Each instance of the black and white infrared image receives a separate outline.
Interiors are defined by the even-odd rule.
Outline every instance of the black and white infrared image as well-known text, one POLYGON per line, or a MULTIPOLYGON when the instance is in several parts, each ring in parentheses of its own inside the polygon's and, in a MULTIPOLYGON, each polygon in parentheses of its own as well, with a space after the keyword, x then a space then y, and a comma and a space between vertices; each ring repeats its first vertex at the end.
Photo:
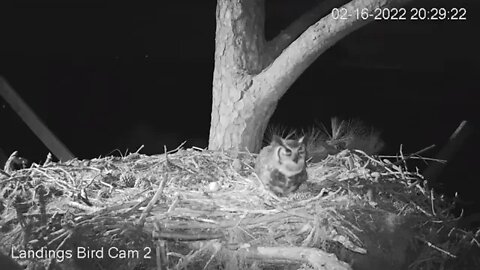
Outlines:
POLYGON ((480 0, 195 0, 150 2, 90 0, 17 0, 0 2, 0 270, 244 270, 480 270, 480 0))

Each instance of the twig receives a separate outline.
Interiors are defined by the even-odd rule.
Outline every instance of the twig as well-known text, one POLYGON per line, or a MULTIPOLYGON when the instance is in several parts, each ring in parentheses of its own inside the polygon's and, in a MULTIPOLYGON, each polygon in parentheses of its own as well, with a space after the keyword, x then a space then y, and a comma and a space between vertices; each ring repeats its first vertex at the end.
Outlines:
POLYGON ((59 166, 60 167, 56 167, 63 172, 64 172, 68 179, 70 179, 71 184, 74 184, 72 185, 76 184, 74 178, 64 169, 59 166))
POLYGON ((74 207, 78 209, 84 210, 84 211, 92 213, 103 209, 98 207, 93 207, 81 204, 73 201, 70 201, 66 203, 68 205, 74 207))
POLYGON ((178 151, 185 145, 187 141, 182 142, 177 148, 176 148, 172 150, 168 151, 165 152, 165 156, 167 154, 173 153, 178 151))
POLYGON ((435 245, 428 241, 418 237, 414 237, 428 246, 440 252, 445 254, 450 257, 456 259, 457 257, 457 256, 435 245))
MULTIPOLYGON (((425 161, 431 161, 441 163, 445 163, 448 161, 444 160, 420 156, 413 156, 411 157, 407 157, 410 159, 419 159, 425 161)), ((387 155, 381 155, 380 158, 393 159, 395 158, 396 160, 398 157, 399 156, 387 155)), ((393 162, 392 164, 394 164, 393 162)))
POLYGON ((356 149, 354 151, 358 153, 360 153, 366 157, 373 162, 376 163, 384 168, 384 169, 393 174, 393 171, 391 170, 386 166, 385 167, 385 163, 381 161, 379 161, 373 158, 364 152, 360 150, 356 149))
POLYGON ((428 151, 436 146, 437 145, 433 144, 409 155, 405 157, 402 156, 402 159, 392 163, 394 165, 400 165, 400 164, 405 162, 405 161, 421 154, 428 151))
POLYGON ((167 213, 169 213, 173 211, 177 205, 179 201, 179 196, 176 196, 174 200, 169 207, 167 211, 167 213))
POLYGON ((220 239, 224 238, 224 234, 220 232, 214 233, 203 233, 187 234, 183 233, 165 232, 161 231, 157 233, 158 240, 159 239, 169 240, 176 241, 203 241, 207 240, 220 239))
POLYGON ((46 245, 49 246, 58 240, 63 238, 63 239, 57 247, 56 250, 59 250, 71 236, 72 235, 70 231, 65 231, 64 233, 53 239, 46 245))
POLYGON ((135 154, 138 154, 141 150, 141 149, 145 148, 144 147, 143 143, 136 151, 135 154))
POLYGON ((430 191, 430 194, 431 208, 433 216, 436 216, 436 213, 434 203, 434 193, 432 188, 430 191))
MULTIPOLYGON (((147 216, 150 212, 154 205, 157 201, 163 192, 163 190, 167 181, 167 171, 165 171, 162 181, 161 181, 157 190, 151 201, 149 202, 147 206, 144 210, 137 224, 138 226, 143 227, 145 220, 147 216)), ((165 147, 165 159, 167 163, 168 161, 167 152, 165 147)))
POLYGON ((415 207, 415 208, 425 214, 426 216, 431 217, 432 215, 418 205, 412 201, 411 202, 415 207))
POLYGON ((155 194, 148 204, 147 206, 142 213, 142 214, 137 224, 138 226, 143 227, 145 220, 147 216, 150 212, 154 205, 157 201, 163 192, 167 178, 167 173, 165 173, 163 178, 155 194))

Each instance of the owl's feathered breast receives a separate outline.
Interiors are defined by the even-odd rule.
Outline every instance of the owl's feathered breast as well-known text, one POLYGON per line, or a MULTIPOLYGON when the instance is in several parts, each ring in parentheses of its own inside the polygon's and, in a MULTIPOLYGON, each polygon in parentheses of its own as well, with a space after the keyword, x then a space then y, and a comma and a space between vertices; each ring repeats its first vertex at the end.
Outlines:
POLYGON ((306 181, 308 177, 306 169, 305 158, 305 153, 297 152, 297 150, 303 147, 300 140, 299 142, 293 141, 287 141, 291 146, 274 143, 262 149, 256 159, 255 170, 261 181, 272 191, 278 195, 284 196, 297 190, 302 183, 306 181), (289 154, 279 154, 281 150, 286 151, 290 151, 289 154))

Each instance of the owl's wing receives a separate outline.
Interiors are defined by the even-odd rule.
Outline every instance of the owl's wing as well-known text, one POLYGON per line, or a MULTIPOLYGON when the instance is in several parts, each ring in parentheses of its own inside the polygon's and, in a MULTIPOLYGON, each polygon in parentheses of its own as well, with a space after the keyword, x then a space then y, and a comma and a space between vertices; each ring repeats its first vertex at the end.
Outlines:
POLYGON ((266 146, 268 147, 265 147, 261 150, 256 159, 255 166, 255 171, 260 177, 260 175, 268 166, 271 160, 271 151, 272 147, 270 146, 266 146))

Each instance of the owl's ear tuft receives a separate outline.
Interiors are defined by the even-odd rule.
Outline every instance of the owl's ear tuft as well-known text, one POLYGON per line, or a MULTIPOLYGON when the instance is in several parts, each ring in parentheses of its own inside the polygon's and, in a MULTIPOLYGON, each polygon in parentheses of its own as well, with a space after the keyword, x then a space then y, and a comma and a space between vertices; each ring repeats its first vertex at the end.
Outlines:
POLYGON ((280 136, 276 135, 274 135, 273 134, 272 143, 280 145, 283 145, 283 140, 280 136))

